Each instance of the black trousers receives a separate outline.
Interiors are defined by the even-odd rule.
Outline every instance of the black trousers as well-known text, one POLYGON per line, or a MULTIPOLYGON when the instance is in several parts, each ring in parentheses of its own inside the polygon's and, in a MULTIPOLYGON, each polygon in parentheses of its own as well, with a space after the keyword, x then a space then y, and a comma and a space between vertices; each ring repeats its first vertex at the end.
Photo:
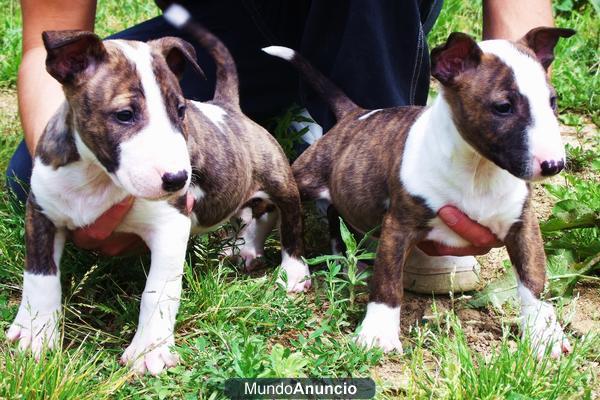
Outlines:
MULTIPOLYGON (((319 69, 345 91, 351 99, 361 106, 370 109, 412 104, 425 105, 429 84, 429 61, 426 35, 440 11, 443 0, 203 0, 182 2, 200 22, 221 39, 230 50, 236 62, 240 79, 241 106, 244 112, 259 123, 279 113, 294 103, 304 105, 313 117, 326 131, 336 122, 325 103, 313 93, 286 62, 267 55, 259 49, 271 45, 281 45, 297 49, 319 69)), ((190 69, 185 71, 181 84, 185 97, 197 100, 208 100, 212 97, 215 76, 213 61, 202 47, 167 23, 161 16, 142 23, 113 35, 107 39, 149 40, 165 36, 179 36, 191 42, 196 49, 200 66, 204 69, 207 79, 203 80, 190 69)), ((7 173, 9 186, 21 199, 25 199, 31 171, 31 160, 23 141, 11 159, 7 173)))

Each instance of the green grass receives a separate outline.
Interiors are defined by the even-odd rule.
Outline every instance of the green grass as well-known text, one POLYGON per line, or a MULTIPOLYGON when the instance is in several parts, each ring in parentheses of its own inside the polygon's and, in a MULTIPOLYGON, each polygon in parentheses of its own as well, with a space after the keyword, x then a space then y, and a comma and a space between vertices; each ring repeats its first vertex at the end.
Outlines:
POLYGON ((41 362, 37 362, 26 354, 17 350, 3 347, 0 353, 0 359, 3 363, 3 373, 0 377, 0 398, 9 399, 88 399, 109 398, 131 378, 131 373, 117 364, 114 359, 101 350, 95 350, 86 342, 82 342, 80 346, 70 351, 61 351, 50 354, 41 362))
POLYGON ((0 85, 5 87, 14 85, 16 83, 17 71, 21 56, 21 17, 19 3, 15 0, 0 0, 0 7, 3 11, 0 20, 0 47, 2 51, 0 55, 0 85))
POLYGON ((409 389, 419 398, 470 399, 582 399, 591 398, 591 391, 598 382, 591 367, 578 370, 585 359, 597 357, 597 347, 600 343, 600 337, 596 335, 585 338, 577 343, 572 355, 555 362, 545 357, 540 362, 532 352, 530 344, 517 338, 509 330, 504 330, 500 341, 487 356, 473 351, 459 321, 454 314, 448 312, 430 326, 416 328, 413 332, 413 339, 416 343, 410 362, 411 382, 409 389), (432 353, 434 368, 430 366, 432 353))
MULTIPOLYGON (((600 385, 596 369, 600 337, 597 333, 582 337, 569 332, 575 352, 557 362, 532 359, 529 343, 521 341, 514 326, 515 307, 511 302, 499 308, 488 307, 503 332, 484 353, 470 335, 473 326, 456 318, 455 311, 462 307, 465 299, 457 299, 446 312, 432 306, 431 316, 413 325, 402 337, 405 355, 384 355, 377 350, 363 351, 350 339, 364 311, 366 276, 358 273, 357 262, 373 256, 346 234, 349 252, 344 258, 319 259, 326 262, 315 274, 314 289, 309 294, 290 297, 276 287, 274 266, 278 263, 278 241, 269 239, 266 257, 269 268, 251 275, 242 274, 232 265, 219 259, 218 253, 223 243, 217 234, 192 239, 185 269, 183 296, 177 322, 176 348, 182 363, 161 376, 136 378, 117 361, 133 335, 137 321, 140 296, 148 266, 148 257, 108 259, 67 246, 62 271, 64 306, 63 346, 37 363, 6 342, 4 333, 17 312, 24 257, 23 208, 11 202, 3 187, 0 208, 0 398, 22 399, 121 398, 145 399, 166 398, 222 398, 223 381, 229 377, 318 376, 374 376, 378 384, 378 398, 493 399, 593 399, 592 390, 600 385), (400 370, 402 376, 380 372, 386 368, 400 370)), ((561 1, 557 24, 575 28, 580 33, 559 47, 553 78, 561 97, 563 120, 580 128, 590 120, 598 122, 598 16, 586 2, 578 1, 570 8, 561 1)), ((599 150, 573 149, 569 150, 573 164, 564 184, 549 188, 559 203, 546 228, 589 218, 583 206, 594 209, 600 195, 589 188, 594 185, 599 150), (576 213, 569 214, 565 207, 577 201, 576 213)), ((560 295, 570 286, 574 265, 582 265, 592 254, 582 252, 598 243, 587 232, 560 229, 546 232, 548 253, 557 252, 553 267, 560 295)), ((0 18, 0 87, 13 95, 20 50, 20 14, 16 0, 0 0, 3 12, 0 18)), ((152 2, 100 0, 97 30, 102 37, 158 13, 152 2)), ((450 31, 459 30, 479 35, 480 2, 446 0, 445 9, 429 39, 430 44, 442 43, 450 31)), ((21 135, 17 115, 0 115, 0 167, 4 170, 21 135)), ((314 215, 309 215, 307 244, 316 256, 323 245, 323 231, 314 215)), ((285 123, 273 127, 287 139, 285 123)), ((568 297, 558 303, 561 310, 571 307, 568 297)), ((291 154, 294 141, 283 143, 291 154)), ((560 317, 569 322, 566 310, 560 317)))

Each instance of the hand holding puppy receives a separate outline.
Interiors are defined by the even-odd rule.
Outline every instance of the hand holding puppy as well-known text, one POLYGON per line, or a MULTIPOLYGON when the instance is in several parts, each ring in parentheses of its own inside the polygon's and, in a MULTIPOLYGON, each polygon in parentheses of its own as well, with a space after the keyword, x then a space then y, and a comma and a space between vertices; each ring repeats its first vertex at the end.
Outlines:
POLYGON ((134 234, 117 232, 114 232, 126 216, 134 204, 134 198, 129 196, 106 211, 91 225, 77 229, 72 232, 72 239, 76 246, 88 250, 97 250, 106 255, 113 256, 120 255, 134 250, 143 248, 144 244, 140 237, 134 234))
MULTIPOLYGON (((105 255, 112 256, 116 256, 134 252, 147 252, 148 250, 141 238, 135 234, 119 232, 114 232, 118 227, 131 209, 134 203, 134 198, 130 196, 113 206, 99 217, 94 223, 88 226, 74 230, 72 233, 72 239, 76 246, 88 250, 96 250, 105 255)), ((194 201, 192 197, 188 192, 186 202, 186 211, 188 215, 192 212, 194 201)))
MULTIPOLYGON (((116 204, 99 217, 93 224, 83 228, 76 229, 72 234, 72 238, 75 245, 81 248, 91 250, 97 250, 108 256, 116 256, 139 250, 147 251, 142 240, 137 235, 126 233, 119 233, 113 232, 123 220, 133 205, 134 197, 128 197, 122 201, 116 204)), ((444 206, 438 211, 438 215, 452 230, 471 243, 472 246, 458 248, 452 247, 433 241, 422 241, 418 247, 430 256, 461 256, 486 254, 492 247, 500 247, 502 244, 490 230, 474 221, 454 206, 444 206)), ((193 206, 193 199, 188 195, 187 210, 189 214, 193 206)))
POLYGON ((471 246, 463 247, 451 247, 441 243, 427 240, 420 243, 418 247, 429 256, 458 256, 481 255, 488 253, 494 247, 500 247, 504 244, 486 227, 479 224, 471 219, 464 213, 454 206, 447 205, 440 208, 437 214, 440 219, 451 229, 460 236, 472 244, 471 246))

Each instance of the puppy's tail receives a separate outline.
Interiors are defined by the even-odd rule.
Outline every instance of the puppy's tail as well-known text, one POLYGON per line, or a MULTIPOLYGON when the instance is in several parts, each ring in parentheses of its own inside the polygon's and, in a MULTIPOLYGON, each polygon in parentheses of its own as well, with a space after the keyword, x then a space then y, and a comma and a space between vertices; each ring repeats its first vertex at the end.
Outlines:
POLYGON ((345 95, 337 86, 321 73, 317 70, 302 56, 292 49, 280 46, 270 46, 262 49, 266 53, 273 56, 281 58, 290 62, 301 74, 304 78, 323 99, 326 100, 338 120, 350 111, 360 108, 356 104, 345 95))
POLYGON ((237 71, 232 55, 223 43, 215 36, 194 20, 188 11, 179 4, 173 3, 165 10, 163 15, 167 21, 176 27, 188 33, 200 43, 207 50, 214 60, 216 65, 216 83, 214 96, 214 100, 221 101, 239 106, 239 83, 237 71))

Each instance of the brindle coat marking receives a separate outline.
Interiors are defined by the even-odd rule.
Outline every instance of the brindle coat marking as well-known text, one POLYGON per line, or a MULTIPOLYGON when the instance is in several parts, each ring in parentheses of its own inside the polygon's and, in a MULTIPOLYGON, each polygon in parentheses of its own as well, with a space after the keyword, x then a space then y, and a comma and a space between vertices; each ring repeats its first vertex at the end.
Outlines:
POLYGON ((39 141, 36 150, 36 154, 44 164, 52 166, 55 169, 79 160, 80 156, 76 148, 75 140, 73 136, 72 117, 67 104, 63 104, 63 111, 56 114, 49 121, 42 135, 44 139, 39 141))
MULTIPOLYGON (((154 54, 152 62, 154 73, 166 103, 167 113, 173 125, 183 127, 182 131, 188 138, 188 145, 193 169, 192 184, 201 188, 205 195, 194 203, 193 210, 200 228, 208 228, 218 224, 230 217, 258 191, 264 191, 281 212, 282 236, 283 247, 298 258, 303 251, 301 236, 302 227, 298 191, 286 158, 276 141, 259 126, 245 116, 239 108, 238 83, 235 65, 228 51, 218 39, 196 25, 192 32, 211 52, 217 65, 217 82, 213 104, 225 111, 224 122, 218 126, 191 102, 183 99, 176 76, 181 74, 184 62, 190 62, 197 71, 202 71, 195 61, 194 48, 180 39, 168 37, 149 42, 154 54), (186 112, 181 114, 182 105, 186 112)), ((119 47, 109 41, 103 43, 97 36, 88 31, 44 32, 44 42, 49 52, 47 64, 49 73, 63 84, 69 105, 67 115, 60 114, 53 118, 37 149, 37 154, 45 164, 58 168, 79 159, 72 132, 76 129, 84 143, 95 155, 108 172, 114 172, 119 166, 119 144, 132 136, 148 123, 148 112, 141 83, 134 66, 125 57, 115 56, 120 51, 119 47), (99 110, 117 110, 130 107, 134 115, 134 120, 127 128, 113 120, 112 112, 99 110), (61 51, 60 63, 55 61, 61 51), (63 57, 66 51, 71 57, 63 57), (110 134, 117 129, 118 135, 110 134)), ((172 203, 182 210, 185 203, 182 199, 176 199, 172 203)))
POLYGON ((25 225, 26 231, 25 235, 26 249, 25 271, 35 274, 58 274, 57 266, 54 260, 54 241, 57 228, 52 221, 45 216, 35 200, 35 195, 29 194, 27 202, 25 225))
MULTIPOLYGON (((403 152, 409 130, 424 109, 420 107, 400 107, 369 112, 354 104, 301 57, 288 49, 272 50, 267 52, 289 60, 328 102, 338 118, 337 124, 298 158, 292 166, 303 200, 330 200, 332 205, 328 211, 330 223, 338 224, 337 217, 338 211, 350 225, 364 233, 381 224, 381 235, 371 283, 370 302, 383 303, 391 308, 399 307, 402 296, 402 271, 405 260, 412 247, 425 237, 430 229, 429 223, 436 215, 436 211, 427 207, 423 199, 411 195, 403 188, 399 175, 403 152)), ((526 179, 533 173, 528 166, 520 162, 528 150, 525 130, 531 123, 528 100, 520 95, 515 83, 512 70, 497 57, 491 54, 483 54, 475 42, 464 34, 455 33, 449 36, 448 42, 432 51, 432 73, 444 86, 444 95, 461 136, 482 155, 515 176, 526 179), (511 117, 499 116, 491 121, 482 115, 508 92, 513 109, 511 117)), ((543 290, 545 275, 545 260, 542 241, 537 221, 531 210, 530 199, 526 199, 520 221, 513 224, 505 240, 509 254, 523 284, 538 298, 543 290)), ((544 68, 548 67, 554 45, 560 36, 570 36, 574 32, 570 30, 541 28, 530 32, 516 47, 525 53, 539 57, 544 68), (553 36, 553 42, 541 47, 535 44, 539 34, 553 36)), ((339 234, 339 228, 330 227, 331 234, 339 234)), ((338 237, 333 243, 342 242, 338 237)))
POLYGON ((213 100, 207 103, 224 110, 223 123, 216 123, 208 118, 190 102, 186 119, 186 129, 190 132, 188 143, 193 171, 192 186, 197 185, 206 195, 196 201, 193 210, 200 227, 212 227, 230 217, 242 206, 251 206, 254 215, 275 211, 268 203, 274 204, 279 211, 282 248, 291 256, 299 258, 303 253, 302 221, 299 192, 286 157, 275 139, 260 126, 245 116, 239 107, 238 82, 235 64, 229 52, 219 40, 199 25, 189 22, 185 28, 205 47, 209 50, 216 63, 217 81, 213 100), (265 192, 269 198, 267 202, 254 200, 251 195, 260 191, 265 192))
MULTIPOLYGON (((446 78, 446 66, 432 64, 433 76, 445 85, 444 95, 451 108, 454 121, 464 139, 475 148, 486 158, 520 178, 529 179, 533 173, 529 164, 524 162, 529 151, 528 137, 523 134, 531 122, 530 105, 526 97, 520 94, 515 82, 512 70, 497 57, 491 54, 483 54, 473 41, 464 40, 464 34, 452 33, 446 44, 432 50, 432 59, 434 63, 443 56, 448 57, 444 52, 451 48, 455 53, 457 47, 468 55, 471 64, 477 65, 477 68, 469 68, 459 75, 451 78, 446 78), (500 102, 507 98, 512 105, 512 116, 498 114, 493 120, 483 117, 493 104, 500 102), (459 40, 460 46, 455 45, 459 40)), ((536 57, 534 51, 522 44, 515 44, 518 50, 534 58, 536 57)), ((547 77, 547 84, 551 93, 555 93, 547 77)))
POLYGON ((536 297, 540 297, 544 287, 546 275, 546 260, 541 233, 537 219, 532 209, 530 199, 528 199, 525 204, 522 215, 521 220, 513 225, 507 235, 504 241, 511 261, 517 272, 521 281, 536 297))
POLYGON ((271 213, 279 218, 282 247, 282 268, 288 276, 287 291, 304 291, 310 286, 308 267, 301 260, 303 245, 300 197, 290 166, 277 142, 262 128, 243 115, 239 107, 235 66, 228 51, 213 35, 198 26, 194 33, 216 59, 218 79, 214 102, 201 103, 184 100, 177 79, 187 61, 199 69, 192 46, 177 38, 164 38, 146 43, 116 40, 103 42, 93 33, 75 31, 45 32, 44 42, 48 52, 47 69, 63 86, 67 100, 48 125, 38 144, 32 178, 32 187, 27 204, 26 233, 27 250, 22 302, 6 337, 39 356, 44 344, 51 348, 57 345, 61 295, 58 266, 67 228, 81 227, 91 223, 112 206, 130 195, 138 196, 135 203, 115 231, 136 233, 146 242, 152 254, 150 270, 141 300, 138 329, 120 361, 131 364, 135 371, 157 373, 177 363, 177 358, 171 351, 176 315, 179 305, 186 243, 192 221, 196 231, 206 230, 234 216, 243 207, 251 207, 254 215, 271 213), (195 198, 191 220, 181 214, 189 201, 185 193, 191 173, 190 192, 195 198), (172 191, 164 187, 171 176, 185 173, 185 182, 172 191))
POLYGON ((293 171, 301 191, 302 198, 306 200, 317 200, 325 187, 329 189, 332 201, 329 219, 332 225, 338 227, 337 212, 351 225, 360 232, 367 232, 381 225, 380 233, 375 235, 381 237, 373 277, 370 284, 372 300, 395 306, 399 304, 402 296, 402 272, 398 265, 402 265, 412 246, 425 236, 429 229, 426 222, 436 214, 427 207, 421 199, 411 196, 401 187, 398 177, 407 130, 400 127, 410 127, 423 110, 419 107, 400 107, 382 110, 363 120, 357 118, 369 111, 358 108, 349 112, 336 125, 314 145, 308 148, 293 164, 293 171))
MULTIPOLYGON (((45 164, 57 167, 79 159, 73 137, 73 130, 77 131, 85 145, 91 150, 108 172, 115 172, 119 166, 119 145, 134 135, 148 123, 148 112, 141 82, 134 65, 121 55, 119 47, 109 41, 103 42, 94 33, 78 31, 49 31, 43 33, 43 40, 48 52, 46 63, 48 72, 63 85, 68 106, 66 116, 59 113, 53 117, 39 143, 35 153, 45 164), (134 115, 132 123, 126 126, 115 120, 114 111, 129 108, 134 115)), ((175 126, 180 126, 181 118, 178 114, 178 106, 185 103, 175 74, 181 74, 186 61, 198 71, 202 71, 197 64, 194 50, 191 45, 178 38, 167 37, 149 42, 154 52, 153 67, 164 98, 168 100, 167 107, 169 118, 175 126)))
MULTIPOLYGON (((205 196, 196 199, 193 209, 199 230, 216 226, 230 217, 258 191, 264 191, 270 198, 267 204, 272 202, 281 212, 281 231, 283 248, 292 256, 299 257, 303 254, 302 223, 298 190, 285 155, 273 137, 244 115, 239 108, 238 83, 235 65, 228 51, 218 39, 200 27, 193 27, 193 33, 211 52, 217 65, 217 81, 214 100, 208 103, 219 107, 225 111, 223 124, 216 125, 193 102, 183 99, 176 76, 182 72, 184 62, 190 62, 198 72, 202 70, 196 63, 193 47, 180 39, 168 37, 149 42, 154 54, 152 63, 155 76, 165 102, 169 119, 187 138, 193 172, 191 185, 200 187, 205 196)), ((36 151, 43 163, 57 168, 79 159, 72 132, 77 131, 85 145, 91 150, 108 172, 114 172, 119 166, 119 144, 134 135, 148 123, 148 114, 141 82, 133 64, 119 55, 120 47, 108 41, 104 43, 95 35, 86 31, 45 32, 44 38, 49 54, 47 63, 49 72, 58 80, 63 83, 69 106, 65 114, 58 114, 52 119, 40 141, 36 151), (134 121, 126 127, 114 120, 112 111, 130 107, 134 115, 134 121), (72 53, 68 65, 63 61, 56 63, 57 51, 72 53)), ((275 210, 259 202, 251 202, 258 207, 254 214, 275 210)), ((185 210, 185 197, 172 200, 173 205, 181 211, 185 210)), ((127 42, 135 48, 136 42, 127 42)))
MULTIPOLYGON (((43 164, 51 166, 54 170, 80 160, 74 137, 75 130, 109 173, 115 171, 119 164, 118 144, 135 134, 147 123, 147 113, 142 86, 134 66, 122 57, 114 56, 121 51, 112 43, 103 44, 97 36, 89 32, 73 31, 49 32, 43 33, 43 40, 48 52, 46 63, 48 72, 63 85, 67 100, 49 122, 37 145, 36 154, 43 164), (136 114, 136 122, 125 128, 114 121, 111 111, 130 106, 136 114)), ((56 227, 37 203, 34 194, 30 193, 27 203, 26 222, 26 271, 34 274, 53 275, 58 272, 53 258, 56 227)), ((154 59, 155 71, 160 82, 165 98, 183 101, 177 80, 172 73, 182 72, 184 62, 190 62, 199 71, 192 46, 177 38, 164 38, 151 42, 157 53, 154 59)), ((173 123, 180 124, 176 106, 169 106, 169 115, 173 123)))

